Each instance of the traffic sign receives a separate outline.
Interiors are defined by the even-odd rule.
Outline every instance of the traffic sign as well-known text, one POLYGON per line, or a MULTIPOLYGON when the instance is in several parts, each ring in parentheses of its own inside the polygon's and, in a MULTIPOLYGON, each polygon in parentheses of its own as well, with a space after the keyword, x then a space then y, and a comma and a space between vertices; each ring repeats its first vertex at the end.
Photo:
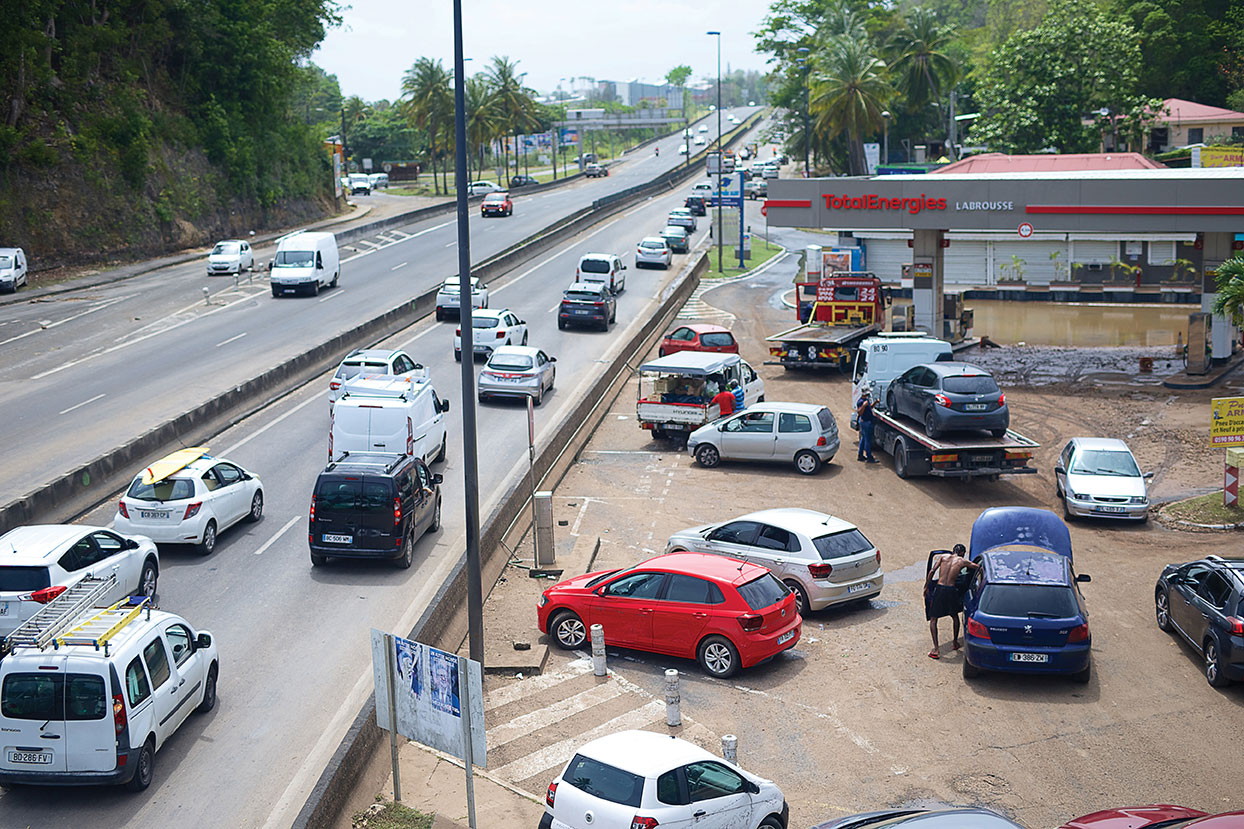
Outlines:
POLYGON ((1029 238, 1033 235, 1034 229, 1031 223, 1023 222, 1018 227, 1018 234, 1020 237, 1025 239, 1029 238))

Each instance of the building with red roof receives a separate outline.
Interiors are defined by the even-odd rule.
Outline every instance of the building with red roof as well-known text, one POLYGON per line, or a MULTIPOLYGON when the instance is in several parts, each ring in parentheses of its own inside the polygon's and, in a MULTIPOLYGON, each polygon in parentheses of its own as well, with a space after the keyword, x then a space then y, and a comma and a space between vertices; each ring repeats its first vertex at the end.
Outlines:
POLYGON ((1156 153, 1194 144, 1208 143, 1212 138, 1225 137, 1244 138, 1244 113, 1176 98, 1168 98, 1163 101, 1164 111, 1150 132, 1148 151, 1156 153))
POLYGON ((929 175, 956 174, 979 174, 1121 170, 1156 169, 1164 166, 1139 153, 1125 152, 1119 153, 1041 154, 1023 155, 1009 155, 1001 153, 986 153, 969 157, 930 171, 929 175))

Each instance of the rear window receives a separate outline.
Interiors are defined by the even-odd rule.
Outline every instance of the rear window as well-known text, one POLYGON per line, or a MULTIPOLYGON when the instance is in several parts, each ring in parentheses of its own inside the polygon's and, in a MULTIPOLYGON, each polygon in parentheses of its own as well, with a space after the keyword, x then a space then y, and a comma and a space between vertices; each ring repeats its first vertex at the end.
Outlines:
POLYGON ((789 593, 789 589, 769 572, 759 577, 738 587, 738 592, 751 609, 758 611, 776 604, 784 599, 789 593))
POLYGON ((376 372, 387 373, 388 369, 387 364, 382 362, 346 362, 340 366, 335 376, 337 379, 348 380, 356 377, 365 371, 369 373, 376 372))
POLYGON ((182 500, 193 498, 195 489, 193 481, 185 478, 170 478, 151 484, 143 483, 140 476, 134 480, 125 497, 139 500, 157 502, 182 500))
POLYGON ((601 259, 585 259, 580 262, 579 268, 582 272, 595 273, 610 273, 610 265, 608 261, 601 259))
POLYGON ((644 778, 582 755, 576 755, 571 761, 563 775, 564 781, 588 794, 616 804, 637 808, 640 804, 643 790, 644 778))
POLYGON ((331 477, 321 478, 316 489, 316 510, 325 512, 342 511, 372 513, 386 512, 392 510, 393 489, 390 481, 386 479, 363 479, 355 477, 331 477))
POLYGON ((495 355, 489 360, 488 364, 489 368, 505 370, 523 370, 532 368, 533 362, 531 358, 523 355, 504 354, 502 355, 495 355))
POLYGON ((499 324, 499 318, 493 317, 472 317, 472 327, 476 329, 489 329, 497 327, 499 324))
POLYGON ((866 552, 872 548, 871 544, 863 534, 857 529, 849 530, 814 538, 813 543, 823 560, 830 560, 854 555, 866 552))
POLYGON ((601 294, 577 291, 567 291, 564 295, 564 301, 575 303, 591 303, 601 301, 601 294))
POLYGON ((987 375, 961 375, 943 377, 943 389, 948 392, 963 394, 999 394, 999 389, 993 378, 987 375))
POLYGON ((979 606, 981 612, 995 616, 1029 618, 1066 618, 1078 615, 1078 606, 1071 588, 1059 585, 1021 584, 988 584, 983 590, 979 606))
POLYGON ((33 566, 0 566, 0 593, 14 592, 25 593, 49 587, 51 583, 49 570, 45 567, 33 566))
POLYGON ((816 413, 819 423, 823 432, 829 432, 837 428, 831 412, 826 408, 821 408, 816 413))
POLYGON ((707 333, 702 335, 700 339, 703 345, 710 347, 727 347, 732 345, 736 342, 730 333, 707 333))
POLYGON ((641 243, 640 247, 647 249, 658 250, 663 250, 666 246, 664 242, 660 241, 645 241, 641 243))
POLYGON ((66 721, 99 720, 105 717, 108 707, 104 692, 105 686, 102 677, 86 674, 31 673, 13 673, 6 676, 0 692, 0 712, 5 718, 48 721, 66 721))

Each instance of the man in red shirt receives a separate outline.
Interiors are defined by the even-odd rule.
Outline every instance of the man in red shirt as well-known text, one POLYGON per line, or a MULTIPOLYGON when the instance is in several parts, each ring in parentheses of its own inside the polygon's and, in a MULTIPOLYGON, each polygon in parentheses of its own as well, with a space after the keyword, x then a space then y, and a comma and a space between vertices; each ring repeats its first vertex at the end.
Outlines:
POLYGON ((735 410, 735 397, 731 391, 724 388, 712 398, 711 402, 719 406, 720 417, 724 417, 732 415, 735 410))

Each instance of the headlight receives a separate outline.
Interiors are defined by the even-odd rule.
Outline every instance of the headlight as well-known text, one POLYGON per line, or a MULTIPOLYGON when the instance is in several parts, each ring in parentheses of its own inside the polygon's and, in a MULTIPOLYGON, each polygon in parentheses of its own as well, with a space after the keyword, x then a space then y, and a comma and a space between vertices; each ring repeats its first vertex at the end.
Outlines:
POLYGON ((1130 503, 1135 504, 1143 504, 1147 503, 1147 496, 1132 496, 1130 499, 1130 503))
POLYGON ((546 605, 549 601, 547 595, 542 594, 540 598, 538 603, 538 607, 542 607, 546 605))
POLYGON ((1069 491, 1068 494, 1071 499, 1076 500, 1086 500, 1090 497, 1088 496, 1069 491))

